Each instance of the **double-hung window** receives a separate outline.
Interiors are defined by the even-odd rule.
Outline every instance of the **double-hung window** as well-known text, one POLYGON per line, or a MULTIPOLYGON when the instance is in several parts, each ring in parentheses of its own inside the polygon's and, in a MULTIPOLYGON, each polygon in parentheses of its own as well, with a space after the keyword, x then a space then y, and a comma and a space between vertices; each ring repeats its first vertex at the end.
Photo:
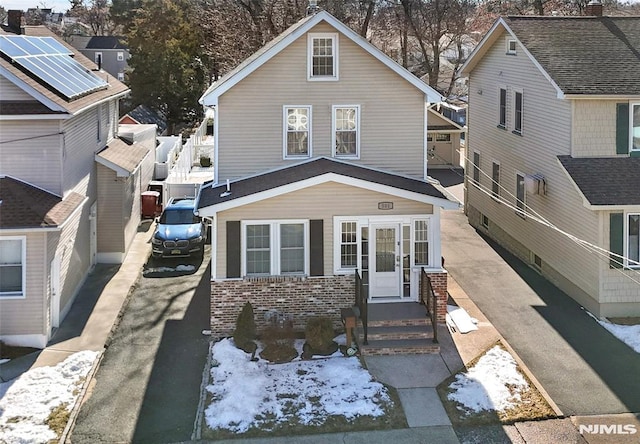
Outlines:
POLYGON ((514 133, 522 134, 523 122, 523 91, 514 91, 514 133))
POLYGON ((640 153, 640 103, 630 103, 630 140, 629 145, 631 151, 635 151, 636 153, 640 153))
POLYGON ((429 266, 429 242, 428 221, 424 220, 416 220, 414 223, 414 264, 417 266, 429 266))
POLYGON ((479 186, 480 182, 480 153, 478 152, 474 152, 473 155, 473 163, 472 170, 473 174, 472 178, 473 182, 474 185, 479 186))
POLYGON ((344 106, 339 106, 335 105, 333 109, 333 152, 336 157, 342 157, 357 158, 359 155, 359 143, 360 139, 359 130, 359 120, 360 108, 358 105, 344 106))
POLYGON ((516 214, 521 217, 525 218, 526 197, 525 190, 525 178, 523 174, 517 173, 516 176, 516 214))
POLYGON ((25 247, 26 242, 24 237, 5 237, 0 240, 0 298, 23 298, 25 295, 25 258, 26 254, 25 247))
POLYGON ((626 237, 627 251, 626 257, 628 258, 628 268, 640 268, 640 214, 628 214, 627 217, 626 237))
POLYGON ((500 195, 500 163, 494 162, 493 161, 492 168, 492 194, 494 198, 498 198, 500 195))
POLYGON ((244 264, 246 276, 291 275, 306 274, 308 269, 307 250, 308 252, 308 221, 285 221, 261 222, 244 222, 244 264))
POLYGON ((323 33, 321 34, 309 34, 308 39, 308 80, 338 80, 338 35, 334 33, 323 33))
POLYGON ((311 153, 311 106, 284 106, 284 158, 290 158, 309 157, 311 153))
POLYGON ((507 104, 507 89, 502 86, 499 90, 499 102, 498 125, 499 128, 506 129, 507 104))

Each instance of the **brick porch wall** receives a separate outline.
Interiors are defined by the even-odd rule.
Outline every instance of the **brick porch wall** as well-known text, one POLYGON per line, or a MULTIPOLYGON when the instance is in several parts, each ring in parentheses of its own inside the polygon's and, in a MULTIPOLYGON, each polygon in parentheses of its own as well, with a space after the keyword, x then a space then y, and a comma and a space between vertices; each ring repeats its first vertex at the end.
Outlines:
POLYGON ((447 311, 447 301, 448 297, 447 282, 448 274, 445 270, 444 272, 434 273, 427 273, 431 280, 432 287, 436 295, 437 303, 437 323, 445 323, 445 318, 447 311))
POLYGON ((293 315, 294 330, 303 331, 309 318, 316 317, 327 317, 333 321, 335 329, 339 330, 343 328, 340 317, 340 308, 351 307, 355 299, 355 284, 353 275, 345 276, 305 277, 274 276, 211 282, 211 316, 210 320, 212 335, 216 337, 230 336, 234 331, 237 317, 247 300, 253 305, 255 322, 259 331, 266 326, 265 313, 271 310, 293 315))

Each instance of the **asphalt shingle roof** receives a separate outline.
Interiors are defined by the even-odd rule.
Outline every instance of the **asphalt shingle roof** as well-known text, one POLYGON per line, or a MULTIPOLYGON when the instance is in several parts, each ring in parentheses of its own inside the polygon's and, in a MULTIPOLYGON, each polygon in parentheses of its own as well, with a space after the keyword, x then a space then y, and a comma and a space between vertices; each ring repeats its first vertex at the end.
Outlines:
POLYGON ((640 158, 632 157, 586 158, 574 158, 565 155, 557 157, 564 168, 591 205, 607 205, 611 206, 640 205, 640 158))
POLYGON ((87 44, 86 49, 128 49, 122 42, 123 37, 115 36, 93 36, 87 44))
POLYGON ((330 173, 363 180, 445 200, 449 200, 442 193, 431 184, 424 181, 368 168, 323 157, 322 157, 281 169, 261 174, 232 182, 230 186, 231 194, 227 196, 220 196, 226 189, 226 184, 221 184, 215 187, 205 187, 201 190, 198 208, 203 208, 279 187, 330 173))
POLYGON ((131 144, 127 143, 121 139, 117 138, 109 143, 104 149, 97 154, 97 156, 118 167, 132 174, 149 152, 149 148, 142 144, 135 143, 131 144))
POLYGON ((551 77, 565 94, 601 94, 624 95, 640 94, 640 17, 558 17, 513 16, 503 19, 531 54, 551 77))
POLYGON ((0 177, 0 229, 43 228, 57 227, 65 221, 84 201, 84 196, 74 192, 70 193, 64 200, 55 195, 29 184, 10 177, 0 177))

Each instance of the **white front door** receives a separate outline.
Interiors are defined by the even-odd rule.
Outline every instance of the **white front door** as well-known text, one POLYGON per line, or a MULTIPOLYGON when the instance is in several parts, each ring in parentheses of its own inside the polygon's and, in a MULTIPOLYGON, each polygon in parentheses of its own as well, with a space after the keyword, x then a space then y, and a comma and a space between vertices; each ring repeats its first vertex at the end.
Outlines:
POLYGON ((369 294, 371 298, 401 298, 401 277, 400 250, 400 224, 388 223, 390 224, 372 224, 371 229, 372 233, 370 245, 369 294))

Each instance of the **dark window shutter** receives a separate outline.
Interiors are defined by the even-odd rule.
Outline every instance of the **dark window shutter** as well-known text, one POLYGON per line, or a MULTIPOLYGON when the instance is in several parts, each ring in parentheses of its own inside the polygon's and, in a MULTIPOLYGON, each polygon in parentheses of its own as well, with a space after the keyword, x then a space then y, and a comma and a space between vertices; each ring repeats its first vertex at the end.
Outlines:
POLYGON ((616 126, 616 154, 629 154, 629 103, 617 103, 616 126))
POLYGON ((318 220, 310 220, 310 224, 309 228, 310 234, 310 276, 323 276, 324 272, 323 253, 324 253, 323 236, 323 219, 318 220))
POLYGON ((226 221, 226 247, 227 265, 226 278, 239 278, 241 271, 241 225, 240 221, 226 221))
MULTIPOLYGON (((623 213, 610 213, 610 244, 609 248, 611 252, 623 256, 624 232, 624 224, 623 213)), ((623 262, 621 258, 616 256, 610 255, 610 268, 623 268, 623 262)))

